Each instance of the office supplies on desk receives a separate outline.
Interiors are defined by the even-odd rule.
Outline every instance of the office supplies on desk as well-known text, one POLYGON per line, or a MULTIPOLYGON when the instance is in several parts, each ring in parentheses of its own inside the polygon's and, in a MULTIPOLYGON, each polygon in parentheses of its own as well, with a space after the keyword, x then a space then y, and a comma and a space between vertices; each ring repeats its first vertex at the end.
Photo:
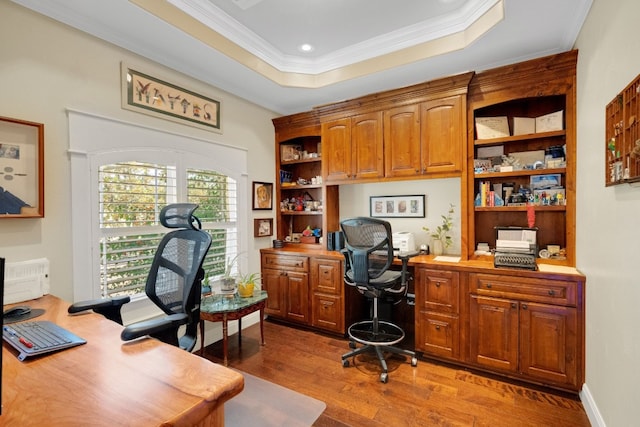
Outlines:
POLYGON ((68 330, 57 325, 49 321, 27 321, 3 326, 3 339, 20 352, 18 359, 23 361, 28 357, 40 355, 47 353, 72 347, 86 343, 86 340, 79 337, 68 330))

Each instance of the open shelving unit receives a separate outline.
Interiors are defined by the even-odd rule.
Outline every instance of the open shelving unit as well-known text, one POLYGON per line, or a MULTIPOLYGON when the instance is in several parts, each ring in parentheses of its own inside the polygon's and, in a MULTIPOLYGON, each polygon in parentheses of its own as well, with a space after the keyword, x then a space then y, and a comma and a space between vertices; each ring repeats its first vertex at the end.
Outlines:
MULTIPOLYGON (((550 245, 560 245, 564 257, 540 261, 575 266, 575 153, 576 149, 575 132, 575 66, 578 53, 574 51, 566 53, 479 73, 472 80, 469 90, 469 102, 468 129, 469 134, 466 196, 467 210, 467 259, 474 259, 477 243, 488 243, 491 248, 496 248, 496 227, 514 226, 529 227, 529 204, 533 209, 539 249, 550 245), (560 199, 543 197, 509 205, 507 199, 502 206, 478 206, 476 200, 484 183, 492 190, 496 184, 511 184, 515 194, 521 187, 530 189, 532 178, 540 175, 557 176, 564 193, 560 199), (474 160, 479 158, 478 150, 487 147, 498 147, 506 157, 516 153, 545 152, 544 161, 531 168, 516 167, 508 171, 476 170, 474 160), (514 117, 534 118, 562 111, 562 129, 517 135, 513 135, 514 117), (479 140, 476 129, 476 118, 506 117, 510 132, 508 136, 479 140), (548 167, 551 152, 557 153, 561 148, 565 162, 548 167)), ((556 194, 552 188, 549 193, 556 194)))

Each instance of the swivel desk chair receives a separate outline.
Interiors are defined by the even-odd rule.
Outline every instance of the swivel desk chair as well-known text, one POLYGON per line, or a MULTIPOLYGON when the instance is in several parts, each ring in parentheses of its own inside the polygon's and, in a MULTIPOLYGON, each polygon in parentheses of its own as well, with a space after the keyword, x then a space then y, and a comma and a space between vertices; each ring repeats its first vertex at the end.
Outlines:
MULTIPOLYGON (((149 299, 167 314, 164 317, 136 323, 126 326, 121 333, 122 340, 126 341, 149 335, 166 343, 177 346, 188 351, 192 351, 196 343, 200 311, 201 285, 204 274, 202 264, 211 244, 211 236, 201 229, 201 221, 192 214, 199 205, 187 203, 166 205, 160 212, 160 221, 164 227, 176 229, 167 233, 162 239, 156 252, 146 281, 145 292, 149 299), (181 326, 185 326, 183 335, 179 335, 181 326)), ((76 313, 91 309, 122 325, 121 307, 131 299, 126 296, 77 302, 69 306, 68 313, 76 313)))
POLYGON ((385 384, 388 380, 388 368, 383 353, 384 351, 411 357, 411 366, 417 366, 417 358, 415 352, 395 347, 405 337, 405 333, 399 326, 378 318, 378 302, 380 298, 392 297, 401 298, 407 294, 407 269, 408 259, 415 254, 399 254, 402 264, 402 271, 390 270, 395 257, 392 242, 391 225, 386 221, 365 217, 359 217, 342 221, 341 226, 345 239, 345 273, 344 277, 346 285, 353 286, 366 297, 372 300, 371 319, 352 324, 348 329, 351 351, 342 356, 343 367, 349 367, 349 358, 365 352, 375 351, 382 368, 379 380, 385 384), (356 343, 361 343, 363 347, 357 348, 356 343))

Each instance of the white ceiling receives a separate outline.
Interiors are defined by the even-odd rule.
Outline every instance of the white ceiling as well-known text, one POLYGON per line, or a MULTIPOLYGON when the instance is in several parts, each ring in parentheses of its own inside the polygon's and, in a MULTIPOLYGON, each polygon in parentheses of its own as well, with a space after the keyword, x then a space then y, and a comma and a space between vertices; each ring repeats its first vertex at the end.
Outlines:
POLYGON ((235 0, 12 0, 21 5, 281 114, 289 114, 309 110, 313 107, 473 70, 478 71, 572 49, 593 0, 235 0), (310 43, 316 48, 308 54, 297 50, 302 43, 310 43))

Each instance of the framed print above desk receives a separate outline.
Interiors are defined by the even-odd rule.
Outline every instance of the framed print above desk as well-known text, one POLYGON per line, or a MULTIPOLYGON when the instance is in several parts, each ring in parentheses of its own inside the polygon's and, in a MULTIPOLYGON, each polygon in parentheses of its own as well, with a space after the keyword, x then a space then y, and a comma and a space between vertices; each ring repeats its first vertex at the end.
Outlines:
POLYGON ((404 195, 400 196, 370 196, 370 216, 382 218, 425 218, 425 195, 404 195))
POLYGON ((44 137, 44 124, 6 117, 0 117, 0 218, 39 218, 44 217, 44 153, 43 149, 44 137))

